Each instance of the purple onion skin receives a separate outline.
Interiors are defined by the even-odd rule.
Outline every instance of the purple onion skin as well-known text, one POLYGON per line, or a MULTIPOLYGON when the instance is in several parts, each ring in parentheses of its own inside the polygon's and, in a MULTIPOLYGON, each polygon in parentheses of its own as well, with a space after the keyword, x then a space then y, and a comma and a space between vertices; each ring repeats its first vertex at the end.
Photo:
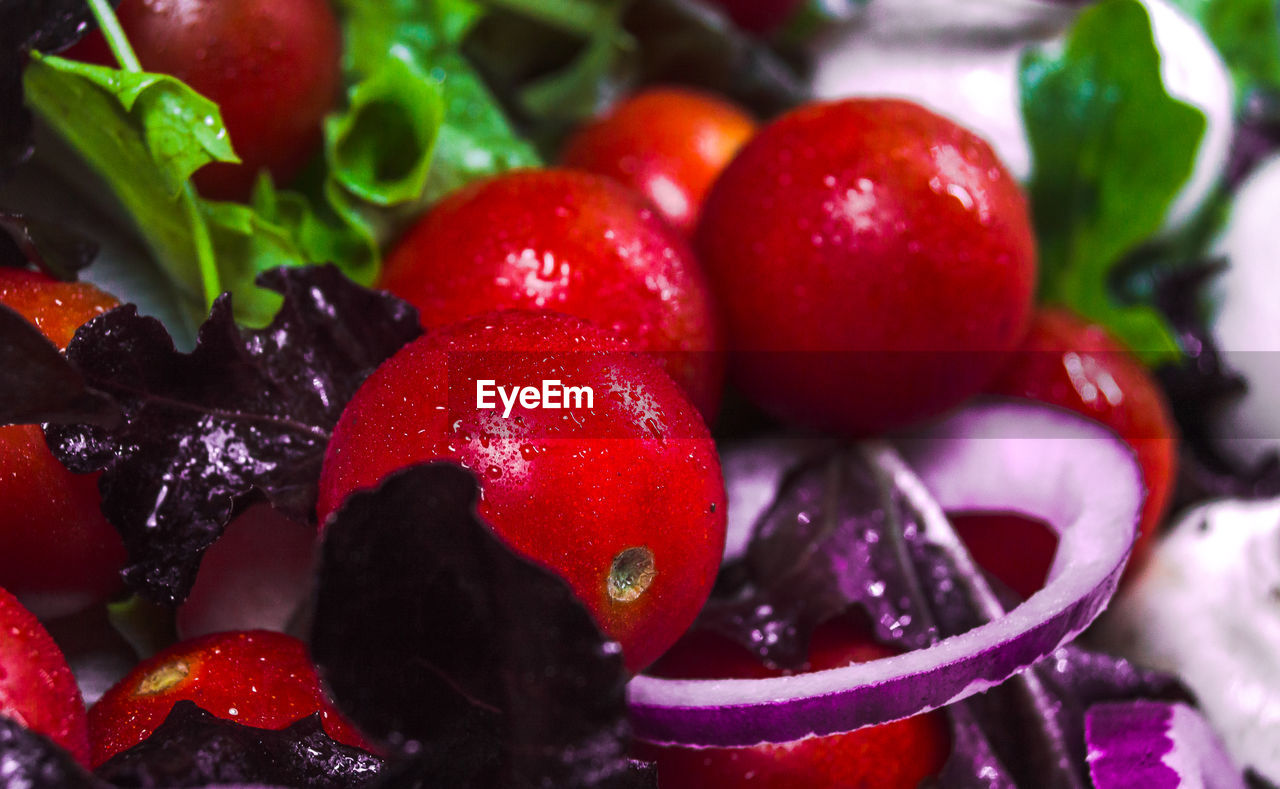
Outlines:
POLYGON ((1085 729, 1090 775, 1096 789, 1176 789, 1180 787, 1204 787, 1208 789, 1245 789, 1244 778, 1219 739, 1199 713, 1185 704, 1146 700, 1095 704, 1086 714, 1085 729))

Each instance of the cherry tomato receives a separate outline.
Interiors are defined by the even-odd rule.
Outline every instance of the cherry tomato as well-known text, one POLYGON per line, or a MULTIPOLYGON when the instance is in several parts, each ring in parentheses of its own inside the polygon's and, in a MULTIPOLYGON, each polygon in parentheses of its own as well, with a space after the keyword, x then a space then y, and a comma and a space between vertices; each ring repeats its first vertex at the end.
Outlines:
MULTIPOLYGON (((202 168, 193 179, 203 195, 221 199, 245 199, 249 194, 261 168, 269 170, 278 182, 289 182, 320 147, 322 119, 335 105, 340 89, 340 30, 328 0, 121 0, 117 15, 145 70, 173 75, 218 104, 241 165, 215 163, 202 168)), ((100 33, 94 32, 65 53, 65 57, 114 66, 116 62, 100 33)))
MULTIPOLYGON (((1136 454, 1147 490, 1139 524, 1139 531, 1125 576, 1141 565, 1169 505, 1176 473, 1178 435, 1168 402, 1158 384, 1137 358, 1099 326, 1091 324, 1065 309, 1045 308, 1037 311, 1023 346, 989 388, 992 393, 1032 399, 1072 410, 1102 423, 1126 441, 1136 454)), ((1021 560, 1048 567, 1053 555, 1019 553, 1021 560)), ((1019 546, 1018 531, 1008 532, 1008 546, 1019 546)))
POLYGON ((733 379, 760 407, 785 420, 854 435, 878 432, 941 413, 979 391, 1023 337, 1030 316, 1036 267, 1034 242, 1024 196, 984 141, 946 119, 905 101, 856 99, 801 107, 764 128, 731 162, 709 194, 695 239, 726 316, 733 379))
POLYGON ((1024 600, 1044 586, 1059 542, 1056 533, 1043 522, 1012 513, 990 512, 949 513, 953 527, 979 566, 1000 581, 1024 600))
POLYGON ((391 252, 379 285, 419 308, 424 327, 437 327, 501 309, 550 309, 589 320, 629 342, 636 350, 662 352, 667 369, 682 386, 709 421, 719 404, 723 375, 720 333, 709 287, 686 241, 636 195, 610 179, 574 171, 530 170, 509 173, 465 187, 435 206, 391 252))
POLYGON ((280 729, 319 711, 326 733, 335 740, 360 748, 369 748, 362 736, 334 709, 321 690, 319 678, 307 654, 306 646, 296 638, 271 631, 239 631, 211 635, 174 645, 142 663, 109 690, 89 711, 89 734, 94 768, 145 739, 163 722, 176 702, 189 699, 214 716, 259 728, 280 729))
POLYGON ((716 449, 702 420, 677 385, 650 359, 624 351, 619 340, 580 320, 548 312, 506 312, 474 319, 430 333, 409 345, 375 371, 350 401, 334 432, 321 475, 318 514, 322 523, 352 490, 371 487, 391 471, 434 459, 453 460, 477 473, 483 492, 478 512, 510 546, 562 576, 611 638, 620 642, 627 667, 637 671, 663 653, 691 623, 708 596, 722 556, 725 534, 725 494, 716 449), (538 386, 549 380, 592 389, 592 407, 571 403, 567 408, 515 407, 507 417, 496 396, 494 409, 477 408, 477 383, 485 378, 503 387, 538 386))
MULTIPOLYGON (((852 732, 789 743, 739 748, 686 749, 637 743, 637 757, 656 762, 662 789, 702 789, 706 787, 754 789, 912 789, 941 770, 950 751, 950 735, 944 715, 935 712, 852 732)), ((746 649, 716 634, 701 630, 684 638, 656 664, 651 673, 674 679, 748 679, 781 676, 784 672, 769 669, 746 649)), ((808 670, 835 668, 890 656, 896 652, 871 640, 866 628, 843 620, 832 620, 814 631, 808 670)))
POLYGON ((61 651, 33 614, 22 606, 12 594, 0 588, 0 716, 10 718, 30 729, 46 736, 69 752, 80 763, 88 765, 89 751, 85 706, 73 675, 61 651))
MULTIPOLYGON (((66 614, 112 597, 121 587, 119 572, 127 557, 121 539, 102 514, 96 475, 74 475, 51 454, 39 425, 0 426, 0 499, 6 504, 0 514, 0 584, 44 617, 66 614)), ((0 302, 25 316, 61 348, 65 348, 81 324, 118 305, 116 299, 87 284, 58 282, 44 275, 18 269, 0 268, 0 302)))
POLYGON ((739 27, 752 33, 763 34, 771 33, 783 25, 799 7, 804 0, 700 0, 705 4, 721 8, 739 27))
POLYGON ((563 165, 611 177, 644 195, 672 225, 686 234, 692 234, 706 194, 717 176, 755 131, 755 123, 743 110, 715 96, 684 88, 654 88, 637 94, 614 106, 607 115, 584 126, 569 141, 562 155, 563 165))

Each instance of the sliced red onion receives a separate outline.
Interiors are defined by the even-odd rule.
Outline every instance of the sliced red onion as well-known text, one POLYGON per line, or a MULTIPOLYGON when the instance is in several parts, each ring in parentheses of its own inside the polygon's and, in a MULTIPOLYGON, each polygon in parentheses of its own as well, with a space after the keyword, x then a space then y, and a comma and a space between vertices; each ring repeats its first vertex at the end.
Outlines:
POLYGON ((1095 789, 1128 789, 1135 787, 1153 789, 1244 789, 1245 785, 1241 772, 1234 764, 1223 744, 1203 717, 1194 709, 1184 704, 1145 700, 1096 704, 1088 710, 1085 719, 1085 731, 1090 775, 1095 789))
POLYGON ((941 512, 971 509, 1014 511, 1042 519, 1060 534, 1058 555, 1046 586, 1018 607, 984 625, 921 650, 843 668, 759 680, 669 680, 639 675, 628 686, 635 735, 651 742, 692 747, 735 747, 841 733, 933 710, 998 685, 1075 637, 1101 612, 1114 590, 1132 543, 1142 497, 1141 475, 1128 448, 1107 429, 1065 411, 1021 402, 976 404, 900 443, 903 455, 919 474, 918 480, 901 462, 889 470, 925 520, 928 537, 945 545, 955 539, 941 512))

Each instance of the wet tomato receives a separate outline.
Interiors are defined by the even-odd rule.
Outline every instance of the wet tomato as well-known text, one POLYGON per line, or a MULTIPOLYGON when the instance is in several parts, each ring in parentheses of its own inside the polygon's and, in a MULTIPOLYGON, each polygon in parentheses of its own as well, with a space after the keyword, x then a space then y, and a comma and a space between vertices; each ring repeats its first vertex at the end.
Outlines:
MULTIPOLYGON (((243 163, 237 165, 214 163, 195 173, 195 184, 204 195, 221 199, 245 199, 249 194, 260 170, 267 169, 279 183, 291 180, 316 152, 321 141, 321 120, 334 107, 340 92, 340 30, 328 0, 121 0, 117 14, 144 70, 173 75, 219 105, 234 148, 243 163)), ((94 32, 65 53, 66 57, 115 66, 115 61, 100 33, 94 32)))
POLYGON ((440 459, 456 461, 477 475, 483 491, 478 512, 510 546, 562 576, 611 638, 619 642, 628 668, 639 671, 674 643, 704 605, 722 557, 725 534, 725 493, 715 446, 698 414, 679 387, 652 360, 623 350, 619 340, 578 319, 546 312, 504 312, 437 330, 404 348, 373 373, 349 403, 334 432, 321 475, 318 514, 322 522, 355 489, 372 487, 386 475, 410 464, 440 459), (483 381, 512 390, 549 381, 592 389, 592 400, 567 402, 564 407, 529 406, 524 397, 507 412, 491 386, 488 409, 477 406, 477 386, 483 381))
MULTIPOLYGON (((0 517, 0 584, 42 616, 59 616, 109 598, 122 587, 118 572, 127 558, 119 535, 102 514, 96 475, 71 474, 50 452, 39 425, 0 426, 0 499, 6 503, 0 517)), ((117 300, 88 284, 58 282, 42 274, 22 270, 0 268, 0 302, 23 315, 63 349, 81 324, 118 305, 117 300)))
POLYGON ((615 105, 607 115, 585 125, 571 137, 562 154, 563 165, 608 176, 644 195, 673 226, 687 234, 692 234, 706 194, 718 175, 756 130, 755 122, 743 110, 716 96, 689 89, 672 87, 648 89, 615 105))
POLYGON ((415 305, 426 327, 442 326, 491 311, 506 309, 549 309, 583 318, 631 343, 634 349, 661 353, 667 370, 684 388, 709 421, 717 409, 722 387, 721 333, 708 284, 686 241, 637 195, 610 179, 577 171, 529 170, 509 173, 463 188, 442 201, 411 229, 391 253, 378 285, 415 305))
POLYGON ((857 99, 802 107, 766 126, 730 163, 708 196, 695 240, 725 314, 733 380, 760 406, 784 420, 854 435, 875 433, 936 415, 981 390, 1021 341, 1030 318, 1037 256, 1023 192, 981 138, 920 106, 901 101, 857 99))

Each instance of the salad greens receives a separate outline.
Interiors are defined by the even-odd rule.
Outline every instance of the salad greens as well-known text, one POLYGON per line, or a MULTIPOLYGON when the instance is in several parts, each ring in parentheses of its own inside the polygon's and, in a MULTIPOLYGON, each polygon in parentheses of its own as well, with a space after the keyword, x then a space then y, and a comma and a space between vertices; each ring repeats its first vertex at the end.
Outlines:
POLYGON ((1147 12, 1137 0, 1104 0, 1081 11, 1063 47, 1027 52, 1021 64, 1022 109, 1034 160, 1029 192, 1040 251, 1041 300, 1066 305, 1085 317, 1101 323, 1150 363, 1175 359, 1180 351, 1171 331, 1158 312, 1146 304, 1118 304, 1112 291, 1112 276, 1125 257, 1159 230, 1181 186, 1190 177, 1206 121, 1198 110, 1166 94, 1147 12))
POLYGON ((641 789, 656 786, 651 774, 634 768, 626 753, 630 734, 624 690, 629 678, 617 643, 608 640, 562 578, 511 551, 475 513, 481 490, 473 474, 450 462, 412 466, 387 477, 376 489, 354 493, 327 522, 320 562, 310 652, 337 706, 367 735, 386 745, 400 765, 386 786, 521 787, 553 786, 563 789, 641 789))
MULTIPOLYGON (((275 269, 260 276, 259 285, 283 295, 283 307, 267 329, 243 330, 231 319, 232 296, 218 298, 191 354, 178 353, 161 323, 138 315, 134 306, 122 306, 82 326, 66 351, 64 377, 82 380, 81 396, 110 397, 125 414, 121 425, 47 425, 46 434, 51 449, 63 464, 80 474, 101 470, 102 511, 121 534, 130 558, 123 574, 129 587, 155 601, 174 605, 187 597, 203 554, 242 505, 263 495, 281 512, 301 522, 313 521, 317 479, 329 435, 348 399, 374 368, 421 332, 416 311, 396 298, 351 284, 333 265, 275 269)), ((13 369, 30 370, 45 357, 34 354, 13 369)), ((41 390, 46 401, 55 402, 60 390, 41 390)), ((59 421, 77 421, 78 409, 59 421)))
POLYGON ((1172 0, 1173 3, 1199 22, 1231 70, 1241 97, 1245 97, 1250 89, 1261 87, 1280 91, 1280 6, 1273 0, 1172 0))
POLYGON ((342 789, 365 785, 382 771, 382 759, 367 752, 332 740, 323 729, 319 712, 301 719, 281 730, 261 729, 216 717, 189 700, 178 700, 162 724, 143 741, 106 761, 94 771, 98 778, 118 787, 200 787, 241 783, 277 786, 303 786, 316 789, 342 789))

